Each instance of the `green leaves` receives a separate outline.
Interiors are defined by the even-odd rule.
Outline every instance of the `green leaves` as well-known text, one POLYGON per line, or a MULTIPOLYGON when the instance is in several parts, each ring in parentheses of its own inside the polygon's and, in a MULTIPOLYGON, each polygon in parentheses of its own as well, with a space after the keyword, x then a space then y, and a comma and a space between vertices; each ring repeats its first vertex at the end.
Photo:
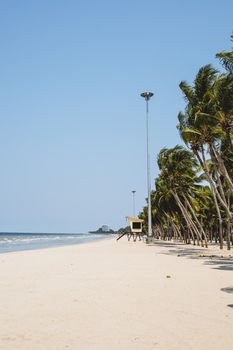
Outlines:
POLYGON ((190 128, 184 128, 180 133, 182 138, 186 144, 189 143, 196 143, 200 142, 200 139, 202 135, 200 131, 190 128))
MULTIPOLYGON (((155 182, 156 190, 151 194, 152 206, 152 222, 159 232, 165 232, 170 238, 170 230, 183 237, 187 238, 191 231, 201 239, 205 233, 201 226, 208 230, 212 230, 213 224, 220 233, 220 221, 226 219, 226 214, 233 206, 232 199, 229 185, 233 176, 233 56, 233 52, 226 52, 222 51, 216 55, 228 71, 224 74, 220 74, 212 65, 206 65, 200 68, 194 80, 193 84, 189 84, 185 81, 181 81, 179 85, 186 103, 184 111, 178 114, 178 123, 177 128, 183 141, 187 145, 188 149, 179 145, 172 148, 162 148, 158 155, 157 161, 160 172, 155 182), (193 219, 198 227, 195 234, 195 227, 190 228, 190 221, 193 219), (210 185, 206 186, 207 180, 210 185)), ((147 217, 147 207, 145 207, 142 214, 143 218, 147 217)))
POLYGON ((233 51, 228 52, 224 51, 222 51, 216 54, 216 58, 218 58, 227 71, 232 74, 233 72, 233 51))
POLYGON ((216 68, 215 70, 211 65, 206 65, 200 69, 195 79, 193 88, 197 103, 201 101, 205 96, 208 91, 212 88, 217 72, 216 68))

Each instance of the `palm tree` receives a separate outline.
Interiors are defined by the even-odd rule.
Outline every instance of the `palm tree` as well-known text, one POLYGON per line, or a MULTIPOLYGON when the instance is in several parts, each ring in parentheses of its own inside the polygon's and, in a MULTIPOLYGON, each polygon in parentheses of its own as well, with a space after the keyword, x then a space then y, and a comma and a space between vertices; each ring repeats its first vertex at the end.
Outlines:
MULTIPOLYGON (((221 60, 220 61, 228 72, 232 74, 233 72, 233 51, 225 52, 227 51, 222 51, 218 53, 217 52, 216 57, 221 60)), ((233 33, 231 36, 231 41, 233 41, 233 33)))
MULTIPOLYGON (((152 225, 155 236, 164 239, 180 239, 189 244, 191 238, 194 244, 207 245, 208 240, 218 242, 222 250, 225 238, 228 250, 233 240, 231 229, 233 218, 233 52, 222 52, 216 54, 227 71, 224 74, 220 73, 210 65, 206 65, 199 70, 192 86, 183 81, 179 84, 186 101, 185 111, 178 114, 179 123, 178 127, 180 134, 188 149, 178 145, 171 149, 163 148, 160 152, 157 159, 160 172, 158 177, 155 181, 155 191, 151 193, 152 211, 152 225)), ((144 228, 147 224, 147 205, 139 216, 145 220, 144 228)))
POLYGON ((173 196, 184 218, 193 238, 196 236, 197 240, 203 244, 203 238, 207 247, 207 237, 197 216, 190 203, 190 198, 195 197, 194 190, 197 185, 202 179, 197 174, 198 165, 192 154, 181 146, 177 146, 171 149, 163 148, 158 155, 158 164, 161 171, 160 176, 161 180, 173 196))
MULTIPOLYGON (((184 94, 187 103, 185 113, 180 113, 178 117, 179 121, 178 127, 182 138, 195 155, 204 171, 213 193, 213 197, 218 215, 220 230, 220 244, 222 249, 222 222, 221 211, 219 205, 223 207, 227 215, 229 223, 232 219, 232 213, 223 190, 223 181, 228 190, 233 194, 233 184, 231 175, 232 167, 224 163, 224 158, 229 151, 233 155, 231 151, 232 144, 231 139, 232 132, 233 100, 233 80, 227 76, 217 76, 217 71, 209 65, 200 68, 195 80, 193 87, 184 82, 180 82, 180 87, 184 94), (212 159, 212 163, 218 176, 218 181, 217 185, 211 176, 206 158, 207 151, 212 159)), ((229 159, 228 163, 233 164, 229 159)))
POLYGON ((189 86, 184 82, 180 82, 180 87, 183 92, 188 103, 187 104, 185 114, 180 113, 178 117, 180 122, 179 127, 181 135, 185 142, 191 141, 194 145, 193 150, 200 151, 205 168, 206 166, 203 155, 204 151, 204 146, 207 145, 209 153, 214 163, 226 180, 233 195, 233 183, 222 158, 219 150, 224 143, 233 148, 231 140, 233 121, 233 77, 222 76, 217 78, 217 71, 208 64, 200 69, 196 77, 193 88, 189 86))

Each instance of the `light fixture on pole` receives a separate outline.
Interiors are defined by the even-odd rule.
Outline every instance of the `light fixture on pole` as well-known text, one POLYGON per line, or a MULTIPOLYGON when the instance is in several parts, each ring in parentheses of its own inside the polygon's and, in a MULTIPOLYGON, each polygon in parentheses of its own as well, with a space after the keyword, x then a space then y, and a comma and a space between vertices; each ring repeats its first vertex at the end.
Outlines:
POLYGON ((133 195, 133 216, 135 219, 135 195, 136 191, 134 190, 131 191, 133 195))
POLYGON ((148 199, 148 237, 152 237, 152 227, 151 208, 151 186, 150 167, 150 161, 149 142, 149 112, 148 103, 150 99, 154 94, 151 92, 143 92, 142 94, 141 92, 141 98, 142 96, 145 100, 146 102, 146 129, 147 149, 147 179, 148 199))

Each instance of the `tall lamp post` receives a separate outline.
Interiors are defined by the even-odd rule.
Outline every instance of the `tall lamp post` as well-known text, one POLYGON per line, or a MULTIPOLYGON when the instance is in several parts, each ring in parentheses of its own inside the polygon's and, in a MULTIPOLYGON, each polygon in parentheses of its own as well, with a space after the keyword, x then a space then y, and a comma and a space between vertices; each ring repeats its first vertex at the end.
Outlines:
POLYGON ((134 190, 131 191, 133 195, 133 216, 135 219, 135 195, 136 191, 134 190))
POLYGON ((141 97, 143 97, 145 99, 146 103, 146 129, 147 149, 147 179, 148 199, 148 237, 152 237, 152 227, 151 208, 151 185, 150 166, 150 162, 149 143, 149 114, 148 103, 150 99, 154 94, 151 92, 143 92, 142 94, 141 92, 141 97))

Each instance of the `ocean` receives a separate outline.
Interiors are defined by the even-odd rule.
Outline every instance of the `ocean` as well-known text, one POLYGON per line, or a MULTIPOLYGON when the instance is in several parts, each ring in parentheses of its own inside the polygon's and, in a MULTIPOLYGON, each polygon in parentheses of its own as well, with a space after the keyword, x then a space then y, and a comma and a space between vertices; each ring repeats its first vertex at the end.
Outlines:
POLYGON ((73 234, 61 233, 7 233, 2 232, 0 235, 0 253, 12 252, 16 251, 27 250, 31 250, 52 247, 77 244, 85 243, 106 238, 106 234, 100 234, 78 233, 73 234))

